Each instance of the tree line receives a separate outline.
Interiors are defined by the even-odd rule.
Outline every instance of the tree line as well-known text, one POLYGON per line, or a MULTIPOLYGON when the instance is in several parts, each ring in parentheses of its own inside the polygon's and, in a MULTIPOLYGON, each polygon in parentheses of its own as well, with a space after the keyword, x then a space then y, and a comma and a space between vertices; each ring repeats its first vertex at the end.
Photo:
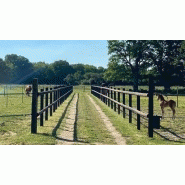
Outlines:
POLYGON ((38 78, 39 83, 42 84, 70 84, 74 85, 85 84, 87 85, 92 83, 92 81, 93 81, 98 84, 103 82, 103 75, 105 71, 105 68, 101 67, 96 67, 92 65, 84 64, 74 64, 70 65, 66 60, 59 60, 54 62, 50 64, 40 61, 40 62, 31 63, 28 59, 23 56, 19 56, 15 54, 10 54, 6 55, 4 60, 0 58, 0 83, 5 83, 28 84, 32 83, 33 79, 34 78, 38 78))
POLYGON ((6 55, 4 60, 0 58, 0 83, 23 83, 28 84, 32 83, 33 78, 38 78, 40 84, 69 84, 76 85, 83 84, 87 85, 92 83, 96 84, 100 84, 103 82, 111 83, 112 82, 122 85, 132 84, 134 87, 134 91, 138 91, 138 85, 148 85, 148 78, 150 75, 154 76, 155 81, 158 85, 162 85, 168 90, 173 85, 184 85, 184 80, 185 42, 181 40, 108 40, 108 49, 109 59, 107 68, 100 67, 96 67, 92 65, 82 64, 70 64, 65 60, 59 60, 50 64, 42 62, 31 63, 28 59, 23 56, 19 56, 15 54, 10 54, 6 55))

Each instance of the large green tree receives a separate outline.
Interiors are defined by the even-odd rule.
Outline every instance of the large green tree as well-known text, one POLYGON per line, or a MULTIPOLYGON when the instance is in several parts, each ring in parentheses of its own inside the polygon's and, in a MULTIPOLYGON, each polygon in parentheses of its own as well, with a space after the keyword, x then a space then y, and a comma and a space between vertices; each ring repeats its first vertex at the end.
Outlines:
POLYGON ((55 82, 53 83, 58 84, 64 83, 64 79, 66 78, 68 74, 72 74, 76 72, 75 71, 72 67, 67 61, 63 60, 58 60, 60 61, 55 61, 55 62, 51 64, 51 66, 53 69, 55 76, 55 82))
POLYGON ((0 58, 0 83, 8 83, 11 78, 11 68, 7 65, 5 61, 2 61, 4 60, 0 58))
POLYGON ((108 67, 106 71, 104 73, 104 77, 105 81, 112 82, 121 81, 125 81, 123 82, 128 81, 126 82, 130 81, 131 75, 131 71, 127 66, 120 62, 120 60, 114 57, 111 57, 109 60, 108 67))
POLYGON ((7 64, 8 65, 12 68, 12 78, 11 82, 14 83, 20 83, 25 80, 26 77, 34 72, 33 65, 28 59, 23 56, 19 56, 15 54, 10 54, 12 55, 6 55, 5 57, 5 61, 7 64))
POLYGON ((110 56, 111 57, 115 57, 126 66, 129 67, 132 72, 134 87, 134 91, 138 91, 138 84, 140 72, 140 69, 144 67, 142 66, 148 66, 150 65, 149 61, 147 57, 150 47, 148 41, 138 40, 109 40, 108 43, 108 53, 110 56))
POLYGON ((164 86, 166 90, 169 90, 172 82, 174 78, 175 74, 178 75, 180 74, 180 70, 178 70, 179 67, 177 66, 181 65, 180 62, 183 59, 185 59, 184 51, 181 48, 183 41, 181 40, 153 40, 155 41, 150 41, 150 46, 149 57, 152 62, 153 66, 153 67, 157 69, 157 73, 159 76, 160 81, 164 86))

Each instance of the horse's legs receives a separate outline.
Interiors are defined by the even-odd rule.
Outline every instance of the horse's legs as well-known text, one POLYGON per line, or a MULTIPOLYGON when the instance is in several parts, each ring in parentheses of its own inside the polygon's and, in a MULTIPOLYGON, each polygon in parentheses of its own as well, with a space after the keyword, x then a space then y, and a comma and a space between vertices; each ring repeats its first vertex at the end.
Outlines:
POLYGON ((171 108, 173 113, 172 119, 175 119, 175 109, 173 108, 171 108))

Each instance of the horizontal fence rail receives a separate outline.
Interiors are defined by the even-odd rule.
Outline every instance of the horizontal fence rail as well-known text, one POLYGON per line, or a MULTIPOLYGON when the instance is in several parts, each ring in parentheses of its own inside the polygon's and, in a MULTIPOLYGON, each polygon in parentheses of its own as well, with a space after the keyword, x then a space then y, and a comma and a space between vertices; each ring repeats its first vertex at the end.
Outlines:
POLYGON ((37 119, 39 115, 40 117, 40 126, 43 126, 44 124, 44 112, 45 114, 45 120, 48 120, 48 113, 49 115, 49 112, 51 117, 54 111, 62 104, 73 91, 73 86, 61 86, 59 85, 55 87, 48 89, 47 87, 44 91, 43 87, 38 93, 38 79, 34 79, 33 82, 32 89, 33 87, 32 97, 32 101, 31 128, 31 133, 37 133, 37 119), (38 111, 38 97, 40 97, 40 111, 38 111), (50 109, 50 111, 47 110, 50 109), (50 98, 50 103, 49 101, 50 98))
POLYGON ((137 115, 137 129, 140 130, 140 117, 147 118, 148 122, 148 133, 149 137, 153 137, 153 128, 160 128, 160 116, 158 116, 154 115, 153 110, 153 101, 154 89, 153 80, 154 79, 150 78, 149 85, 149 92, 147 93, 141 93, 128 91, 112 88, 97 86, 91 86, 91 93, 95 96, 97 97, 107 105, 116 111, 117 110, 119 115, 121 111, 121 106, 122 108, 123 117, 124 119, 126 114, 125 110, 126 108, 129 112, 129 123, 132 123, 132 113, 138 114, 137 115), (149 104, 148 105, 148 113, 145 113, 140 110, 141 105, 140 104, 140 97, 148 97, 149 104), (137 97, 137 109, 132 107, 132 97, 133 95, 137 97), (125 105, 125 95, 129 95, 129 105, 125 105), (121 103, 120 98, 122 94, 122 101, 121 103))

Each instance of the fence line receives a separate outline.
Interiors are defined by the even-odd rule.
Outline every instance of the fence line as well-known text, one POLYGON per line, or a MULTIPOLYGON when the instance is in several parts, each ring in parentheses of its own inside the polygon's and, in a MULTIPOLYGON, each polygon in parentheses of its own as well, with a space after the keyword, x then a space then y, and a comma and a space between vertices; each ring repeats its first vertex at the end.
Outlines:
POLYGON ((140 130, 140 116, 144 117, 148 119, 148 133, 149 137, 153 137, 153 128, 160 128, 160 116, 158 116, 154 115, 153 110, 153 101, 154 87, 153 80, 154 79, 150 78, 149 85, 149 91, 148 93, 144 93, 132 92, 118 89, 118 90, 111 88, 96 86, 91 85, 91 93, 97 97, 107 105, 116 111, 116 106, 118 110, 118 114, 120 114, 120 107, 124 108, 123 109, 123 118, 125 118, 125 109, 129 110, 129 123, 132 123, 132 114, 133 112, 137 114, 137 129, 140 130), (140 110, 140 99, 141 95, 143 97, 148 97, 149 101, 148 110, 149 108, 148 114, 141 111, 140 110), (137 109, 133 108, 132 105, 132 97, 133 95, 137 96, 137 109), (129 95, 129 106, 127 105, 125 105, 125 94, 129 95), (123 97, 122 104, 120 101, 120 95, 121 93, 123 97), (118 102, 117 100, 118 98, 118 102))
POLYGON ((31 133, 37 133, 37 117, 40 116, 40 126, 43 126, 44 118, 43 114, 45 111, 45 120, 48 120, 48 110, 50 107, 50 116, 52 116, 52 112, 56 112, 55 111, 67 98, 73 91, 73 86, 68 86, 64 87, 59 85, 59 86, 54 87, 54 89, 50 88, 50 90, 49 91, 47 87, 45 91, 43 90, 45 89, 41 89, 41 92, 38 92, 38 79, 34 79, 33 82, 32 89, 33 87, 32 98, 32 105, 31 124, 31 133), (40 110, 38 113, 38 99, 39 95, 41 99, 40 102, 40 110), (50 103, 48 106, 48 93, 50 96, 50 103), (44 95, 45 97, 45 108, 44 105, 44 95))

